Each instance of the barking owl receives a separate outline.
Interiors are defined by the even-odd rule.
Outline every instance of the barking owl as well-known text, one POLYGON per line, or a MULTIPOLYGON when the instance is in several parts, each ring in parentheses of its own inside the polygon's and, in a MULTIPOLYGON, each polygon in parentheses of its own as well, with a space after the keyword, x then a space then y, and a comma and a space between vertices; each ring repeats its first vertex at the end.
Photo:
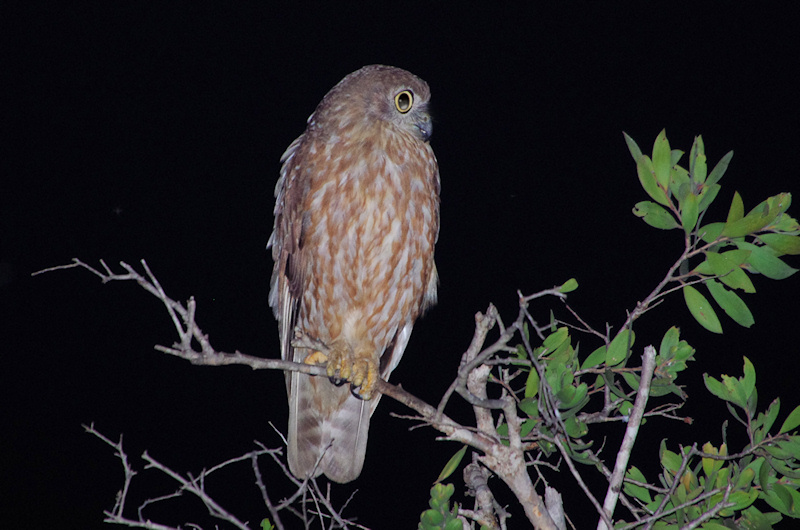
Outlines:
POLYGON ((269 301, 278 321, 283 360, 326 363, 329 379, 290 371, 286 377, 289 401, 288 460, 291 473, 300 478, 323 474, 341 484, 358 478, 363 466, 370 420, 381 395, 375 392, 377 377, 387 379, 402 357, 416 319, 436 301, 437 275, 433 250, 439 233, 439 168, 429 142, 433 130, 428 108, 430 93, 427 83, 407 71, 389 66, 371 65, 350 74, 327 93, 308 120, 306 130, 283 153, 281 173, 275 190, 274 229, 269 241, 274 261, 269 301), (292 347, 295 328, 325 346, 324 351, 292 347))

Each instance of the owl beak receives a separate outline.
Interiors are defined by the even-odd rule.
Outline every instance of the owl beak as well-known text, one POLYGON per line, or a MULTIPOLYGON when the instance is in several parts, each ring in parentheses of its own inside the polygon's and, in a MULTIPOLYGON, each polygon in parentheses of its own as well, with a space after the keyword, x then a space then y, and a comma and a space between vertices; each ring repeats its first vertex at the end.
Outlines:
POLYGON ((423 112, 418 115, 415 125, 420 132, 421 137, 423 141, 428 142, 432 134, 433 124, 430 116, 427 112, 423 112))

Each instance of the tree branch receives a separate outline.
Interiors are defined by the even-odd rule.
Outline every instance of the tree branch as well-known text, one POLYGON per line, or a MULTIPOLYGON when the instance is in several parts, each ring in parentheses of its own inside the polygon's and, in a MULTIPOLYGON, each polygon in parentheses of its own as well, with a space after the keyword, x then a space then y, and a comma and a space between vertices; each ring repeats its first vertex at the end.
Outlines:
MULTIPOLYGON (((603 511, 609 518, 613 517, 613 513, 619 496, 624 476, 643 416, 648 399, 653 372, 655 368, 655 361, 656 351, 652 345, 648 345, 644 351, 641 378, 637 395, 628 423, 609 484, 603 506, 603 511)), ((598 524, 598 530, 605 530, 612 528, 603 517, 598 524)))

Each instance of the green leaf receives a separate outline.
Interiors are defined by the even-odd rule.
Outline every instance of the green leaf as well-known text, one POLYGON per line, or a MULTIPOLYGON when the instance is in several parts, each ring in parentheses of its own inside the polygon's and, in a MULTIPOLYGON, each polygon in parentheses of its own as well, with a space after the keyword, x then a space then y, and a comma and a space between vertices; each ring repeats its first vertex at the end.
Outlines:
POLYGON ((741 237, 758 232, 771 224, 787 209, 791 202, 791 196, 787 193, 783 193, 769 198, 758 205, 745 216, 738 220, 731 222, 727 222, 722 234, 730 238, 741 237))
POLYGON ((706 259, 695 267, 693 271, 694 274, 698 274, 706 276, 713 276, 714 273, 710 264, 707 259, 706 259))
POLYGON ((450 520, 444 527, 443 530, 462 530, 463 528, 463 522, 457 519, 452 519, 454 520, 450 520))
POLYGON ((545 377, 547 382, 550 386, 554 394, 558 394, 562 388, 564 372, 567 370, 565 365, 562 363, 549 363, 545 370, 545 377))
POLYGON ((796 234, 800 233, 800 223, 795 219, 786 214, 782 214, 777 220, 773 227, 772 226, 773 231, 778 232, 796 234))
POLYGON ((738 221, 744 217, 744 206, 740 194, 736 191, 733 198, 726 221, 726 224, 729 224, 738 221))
POLYGON ((665 334, 659 347, 659 356, 665 359, 673 358, 673 348, 677 348, 679 341, 679 329, 673 325, 665 334))
POLYGON ((665 205, 669 203, 666 193, 665 188, 660 188, 655 176, 652 162, 647 155, 642 155, 637 162, 637 174, 643 188, 651 198, 660 204, 665 205))
POLYGON ((693 354, 695 353, 695 349, 686 342, 684 341, 679 342, 676 350, 675 351, 674 358, 679 362, 683 363, 683 367, 679 371, 685 369, 685 361, 693 360, 693 354))
POLYGON ((588 433, 588 428, 585 422, 579 421, 576 417, 572 417, 567 419, 563 421, 564 425, 565 431, 571 438, 580 438, 588 433))
POLYGON ((586 369, 595 367, 605 361, 606 357, 606 346, 602 345, 590 354, 585 360, 581 366, 582 369, 586 369))
POLYGON ((528 435, 538 423, 538 420, 530 418, 523 421, 520 427, 520 437, 524 437, 528 435))
POLYGON ((782 519, 781 515, 771 511, 769 514, 764 514, 751 505, 750 507, 742 511, 742 527, 747 530, 770 530, 774 527, 772 525, 779 523, 782 519))
POLYGON ((707 175, 707 166, 702 137, 698 135, 694 141, 690 153, 689 169, 692 179, 696 183, 701 184, 705 182, 707 175))
POLYGON ((800 517, 800 493, 781 484, 775 483, 771 491, 767 492, 763 499, 772 507, 785 515, 795 518, 800 517))
MULTIPOLYGON (((674 166, 671 170, 670 176, 669 189, 670 192, 682 202, 688 194, 692 193, 694 188, 687 170, 679 166, 674 166)), ((675 157, 675 153, 673 150, 673 160, 675 157)))
POLYGON ((532 418, 536 418, 539 416, 538 407, 538 400, 533 397, 527 397, 519 402, 519 408, 527 415, 532 418))
POLYGON ((714 395, 723 400, 728 401, 730 400, 731 394, 729 390, 720 381, 713 377, 708 375, 709 374, 704 374, 704 382, 708 390, 714 395))
POLYGON ((685 152, 677 149, 672 149, 670 155, 670 167, 674 169, 678 169, 682 171, 688 175, 688 172, 684 169, 676 165, 682 157, 685 152))
POLYGON ((634 215, 642 218, 649 225, 659 229, 666 230, 678 228, 679 226, 672 214, 661 206, 651 201, 641 201, 636 204, 633 209, 634 215))
MULTIPOLYGON (((704 373, 704 381, 708 390, 713 394, 719 398, 734 404, 746 410, 748 405, 748 401, 756 395, 755 384, 756 376, 754 368, 752 364, 747 357, 744 357, 744 376, 739 379, 722 374, 722 382, 704 373)), ((730 409, 732 413, 735 409, 730 409)))
POLYGON ((531 366, 529 374, 526 380, 526 384, 525 395, 526 398, 531 398, 537 395, 539 387, 540 377, 536 368, 531 366))
POLYGON ((733 151, 729 151, 717 164, 714 168, 711 173, 708 177, 706 181, 706 185, 712 185, 717 183, 722 177, 726 171, 731 159, 733 155, 733 151))
POLYGON ((756 445, 761 442, 772 427, 776 419, 780 409, 780 399, 776 398, 770 405, 765 413, 759 414, 756 424, 754 424, 756 431, 754 435, 754 441, 756 445))
POLYGON ((791 204, 791 193, 781 193, 766 200, 769 204, 770 212, 776 211, 776 216, 783 214, 788 209, 791 204))
POLYGON ((669 143, 667 139, 665 130, 661 130, 654 143, 652 155, 652 161, 655 177, 660 187, 666 189, 669 183, 670 171, 672 166, 671 161, 671 151, 669 143))
POLYGON ((706 252, 706 259, 710 265, 715 275, 719 276, 719 280, 731 287, 735 289, 741 289, 747 293, 755 293, 755 288, 752 282, 744 271, 740 266, 749 256, 749 254, 744 254, 739 251, 730 251, 721 254, 713 252, 706 252))
MULTIPOLYGON (((779 447, 788 452, 791 456, 792 461, 786 463, 790 463, 796 466, 798 458, 800 460, 800 437, 796 436, 790 436, 788 440, 779 440, 777 443, 779 447)), ((797 472, 796 468, 794 471, 797 472)))
POLYGON ((447 478, 457 469, 461 462, 467 450, 467 446, 465 445, 451 457, 442 470, 435 482, 439 483, 447 478))
POLYGON ((779 434, 783 434, 788 432, 800 426, 800 405, 792 411, 783 423, 779 432, 779 434))
POLYGON ((548 351, 553 351, 559 347, 564 341, 569 339, 569 332, 566 327, 562 327, 557 329, 557 331, 552 333, 545 338, 543 345, 548 351))
POLYGON ((711 243, 717 240, 720 236, 725 224, 721 222, 711 223, 702 227, 698 230, 698 233, 703 240, 707 243, 711 243))
MULTIPOLYGON (((625 493, 636 498, 646 504, 649 504, 652 500, 649 490, 641 486, 629 483, 624 481, 623 486, 625 493)), ((639 469, 634 466, 632 466, 626 474, 626 478, 642 483, 649 483, 639 469)))
POLYGON ((606 363, 608 367, 616 366, 626 359, 629 349, 629 341, 631 346, 633 345, 635 338, 635 334, 628 329, 624 329, 618 333, 616 337, 611 341, 606 354, 606 363))
POLYGON ((575 389, 570 393, 572 394, 570 399, 562 399, 559 405, 560 408, 564 409, 568 409, 574 407, 584 400, 588 393, 588 387, 585 383, 581 383, 576 387, 567 387, 575 389))
POLYGON ((558 291, 565 294, 576 290, 578 287, 578 283, 575 278, 571 278, 559 287, 558 291))
POLYGON ((688 308, 691 313, 700 324, 708 330, 715 333, 722 333, 722 328, 719 320, 707 299, 693 287, 688 285, 683 287, 684 298, 688 308))
POLYGON ((440 512, 436 510, 432 509, 428 509, 422 513, 421 518, 421 525, 426 529, 435 529, 440 528, 444 521, 444 515, 440 512))
POLYGON ((757 490, 743 491, 735 491, 729 495, 728 502, 733 502, 734 505, 721 511, 720 514, 729 517, 734 514, 734 512, 739 511, 751 505, 758 497, 759 493, 757 490))
POLYGON ((634 391, 638 391, 640 382, 640 377, 633 373, 629 372, 623 372, 621 375, 626 382, 634 391))
POLYGON ((680 456, 673 452, 668 450, 663 450, 661 457, 661 466, 668 471, 674 477, 680 468, 682 461, 680 456))
POLYGON ((712 521, 707 521, 699 528, 702 530, 729 530, 729 527, 712 521))
POLYGON ((623 135, 632 157, 634 161, 638 163, 638 161, 641 157, 642 153, 640 149, 636 143, 627 133, 623 132, 623 135))
POLYGON ((690 234, 697 223, 698 217, 698 203, 697 196, 689 192, 681 203, 680 207, 681 211, 681 220, 685 233, 690 234))
MULTIPOLYGON (((719 471, 723 467, 724 461, 715 459, 708 457, 702 457, 702 465, 704 473, 707 478, 711 479, 713 474, 719 471)), ((702 449, 704 453, 712 455, 719 455, 719 450, 709 442, 708 442, 703 445, 702 449)))
POLYGON ((448 503, 455 491, 455 488, 453 484, 443 484, 435 483, 430 490, 431 500, 436 500, 440 505, 444 503, 448 503))
POLYGON ((674 384, 670 378, 659 378, 654 379, 651 385, 649 395, 652 397, 660 397, 671 393, 679 396, 683 396, 682 392, 678 386, 674 384))
POLYGON ((774 482, 775 476, 773 468, 767 463, 767 459, 764 457, 759 457, 756 461, 760 467, 759 466, 758 479, 758 483, 763 491, 767 491, 771 488, 771 484, 774 482))
POLYGON ((754 323, 754 319, 748 307, 737 294, 732 291, 728 290, 715 280, 712 279, 706 282, 706 286, 714 299, 727 315, 740 325, 747 328, 751 327, 754 323))
POLYGON ((796 235, 769 233, 760 235, 759 238, 770 248, 779 253, 779 255, 787 254, 792 255, 796 255, 800 254, 800 238, 796 235))
POLYGON ((711 185, 701 185, 698 195, 699 199, 699 211, 705 211, 716 198, 721 188, 721 186, 717 184, 711 185))
POLYGON ((773 280, 781 280, 787 278, 799 270, 789 266, 783 261, 769 252, 766 248, 742 241, 737 241, 736 244, 739 248, 750 252, 747 262, 754 270, 773 280))

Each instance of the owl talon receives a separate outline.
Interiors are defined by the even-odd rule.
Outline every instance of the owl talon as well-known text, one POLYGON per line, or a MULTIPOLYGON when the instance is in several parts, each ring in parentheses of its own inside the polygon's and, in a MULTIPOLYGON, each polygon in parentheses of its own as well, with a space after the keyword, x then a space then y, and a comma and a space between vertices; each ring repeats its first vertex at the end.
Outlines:
POLYGON ((352 350, 349 346, 340 343, 331 345, 326 373, 333 384, 339 386, 345 382, 349 382, 351 386, 351 392, 361 399, 370 399, 374 394, 374 389, 378 376, 378 363, 367 354, 360 355, 352 350))
POLYGON ((359 388, 352 385, 351 386, 350 390, 353 397, 354 397, 360 400, 364 400, 365 398, 360 392, 359 388))

